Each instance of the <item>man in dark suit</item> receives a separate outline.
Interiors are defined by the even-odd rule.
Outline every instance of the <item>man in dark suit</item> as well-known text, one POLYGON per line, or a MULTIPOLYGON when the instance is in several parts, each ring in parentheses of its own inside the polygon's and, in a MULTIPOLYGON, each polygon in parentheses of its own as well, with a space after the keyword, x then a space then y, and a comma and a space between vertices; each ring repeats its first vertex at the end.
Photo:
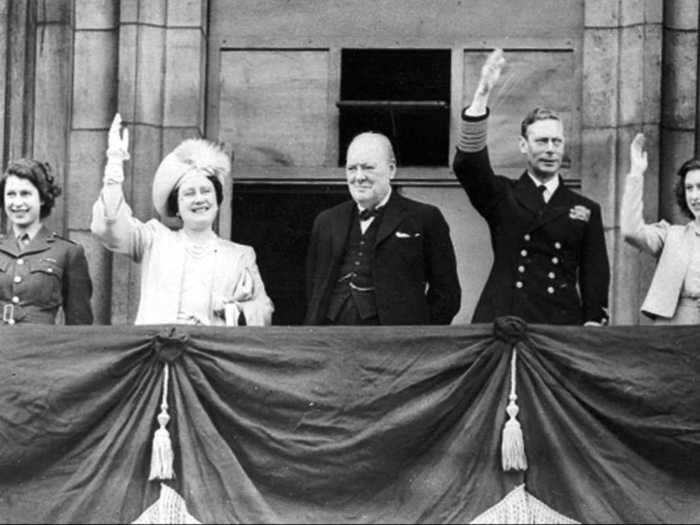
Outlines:
POLYGON ((489 322, 498 316, 516 315, 531 323, 600 325, 607 323, 608 292, 610 273, 599 204, 566 188, 559 173, 564 152, 565 140, 561 121, 555 112, 540 108, 531 111, 521 123, 520 150, 527 160, 527 169, 518 180, 495 175, 491 167, 486 142, 488 96, 505 63, 501 49, 490 55, 482 69, 480 81, 471 104, 462 112, 462 129, 453 166, 455 173, 477 211, 483 216, 489 225, 494 256, 493 266, 475 311, 473 322, 489 322))
POLYGON ((362 133, 353 139, 347 151, 346 173, 348 186, 352 199, 319 214, 314 222, 307 259, 306 284, 308 304, 305 324, 374 325, 449 324, 460 307, 461 291, 457 275, 455 255, 447 223, 437 207, 407 199, 391 189, 391 182, 397 170, 392 145, 386 136, 376 133, 362 133))

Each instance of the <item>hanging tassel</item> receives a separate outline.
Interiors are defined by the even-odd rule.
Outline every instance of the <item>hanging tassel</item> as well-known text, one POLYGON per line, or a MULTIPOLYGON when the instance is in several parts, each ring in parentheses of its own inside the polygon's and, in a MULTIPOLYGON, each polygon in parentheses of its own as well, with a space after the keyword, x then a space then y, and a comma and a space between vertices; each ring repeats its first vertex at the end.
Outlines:
POLYGON ((521 426, 517 418, 519 410, 516 402, 517 398, 516 391, 516 369, 517 349, 513 348, 510 371, 510 389, 509 402, 506 409, 509 419, 505 424, 502 434, 502 468, 504 471, 513 470, 527 470, 527 460, 524 448, 524 441, 521 426))
POLYGON ((151 469, 150 470, 149 480, 153 480, 157 479, 162 480, 170 479, 174 478, 173 467, 174 456, 169 431, 165 428, 169 421, 167 398, 168 394, 169 370, 169 366, 167 362, 164 365, 164 374, 161 410, 157 417, 158 422, 160 426, 155 432, 152 445, 151 469))

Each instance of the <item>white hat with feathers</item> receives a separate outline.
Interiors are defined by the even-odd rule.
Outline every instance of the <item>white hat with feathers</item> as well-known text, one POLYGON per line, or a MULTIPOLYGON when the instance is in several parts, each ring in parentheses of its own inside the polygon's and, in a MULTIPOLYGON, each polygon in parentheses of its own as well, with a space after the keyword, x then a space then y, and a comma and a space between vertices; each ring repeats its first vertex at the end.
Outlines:
POLYGON ((229 156, 224 150, 222 145, 205 139, 186 139, 161 161, 154 176, 152 193, 153 205, 163 221, 173 217, 167 210, 167 201, 171 192, 180 185, 184 177, 191 173, 200 173, 206 176, 215 176, 224 188, 231 169, 231 162, 229 156))

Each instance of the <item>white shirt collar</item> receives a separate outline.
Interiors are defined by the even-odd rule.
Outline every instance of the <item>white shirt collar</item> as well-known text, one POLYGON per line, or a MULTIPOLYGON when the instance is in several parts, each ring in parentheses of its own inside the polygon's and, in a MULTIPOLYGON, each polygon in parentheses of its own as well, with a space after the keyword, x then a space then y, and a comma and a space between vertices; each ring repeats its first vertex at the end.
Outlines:
MULTIPOLYGON (((379 208, 380 207, 385 206, 391 196, 392 190, 392 189, 390 185, 389 190, 389 191, 385 196, 375 207, 375 208, 379 208)), ((357 205, 358 211, 360 212, 366 209, 358 204, 357 205)), ((369 220, 371 219, 366 219, 369 220)))
POLYGON ((38 233, 42 226, 42 223, 39 221, 37 221, 28 228, 19 234, 13 225, 13 233, 16 238, 25 233, 27 234, 30 240, 33 240, 38 233))
POLYGON ((544 193, 545 202, 549 200, 559 186, 560 183, 558 174, 553 177, 545 183, 543 183, 538 179, 536 178, 528 171, 527 173, 537 188, 538 187, 543 184, 546 189, 544 193))

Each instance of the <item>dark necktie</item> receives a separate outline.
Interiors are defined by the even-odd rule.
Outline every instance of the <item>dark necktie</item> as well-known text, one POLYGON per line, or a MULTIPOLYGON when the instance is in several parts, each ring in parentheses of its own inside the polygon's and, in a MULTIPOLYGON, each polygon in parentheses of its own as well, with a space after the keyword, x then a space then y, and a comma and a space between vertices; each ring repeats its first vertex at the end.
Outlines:
POLYGON ((546 204, 545 193, 545 192, 547 189, 545 185, 543 184, 537 186, 537 188, 540 194, 540 196, 543 205, 546 204))
POLYGON ((20 251, 21 251, 29 244, 30 240, 28 233, 24 233, 17 237, 17 246, 20 251))
POLYGON ((381 210, 381 206, 376 208, 369 209, 365 209, 359 212, 359 220, 364 221, 377 216, 381 210))

